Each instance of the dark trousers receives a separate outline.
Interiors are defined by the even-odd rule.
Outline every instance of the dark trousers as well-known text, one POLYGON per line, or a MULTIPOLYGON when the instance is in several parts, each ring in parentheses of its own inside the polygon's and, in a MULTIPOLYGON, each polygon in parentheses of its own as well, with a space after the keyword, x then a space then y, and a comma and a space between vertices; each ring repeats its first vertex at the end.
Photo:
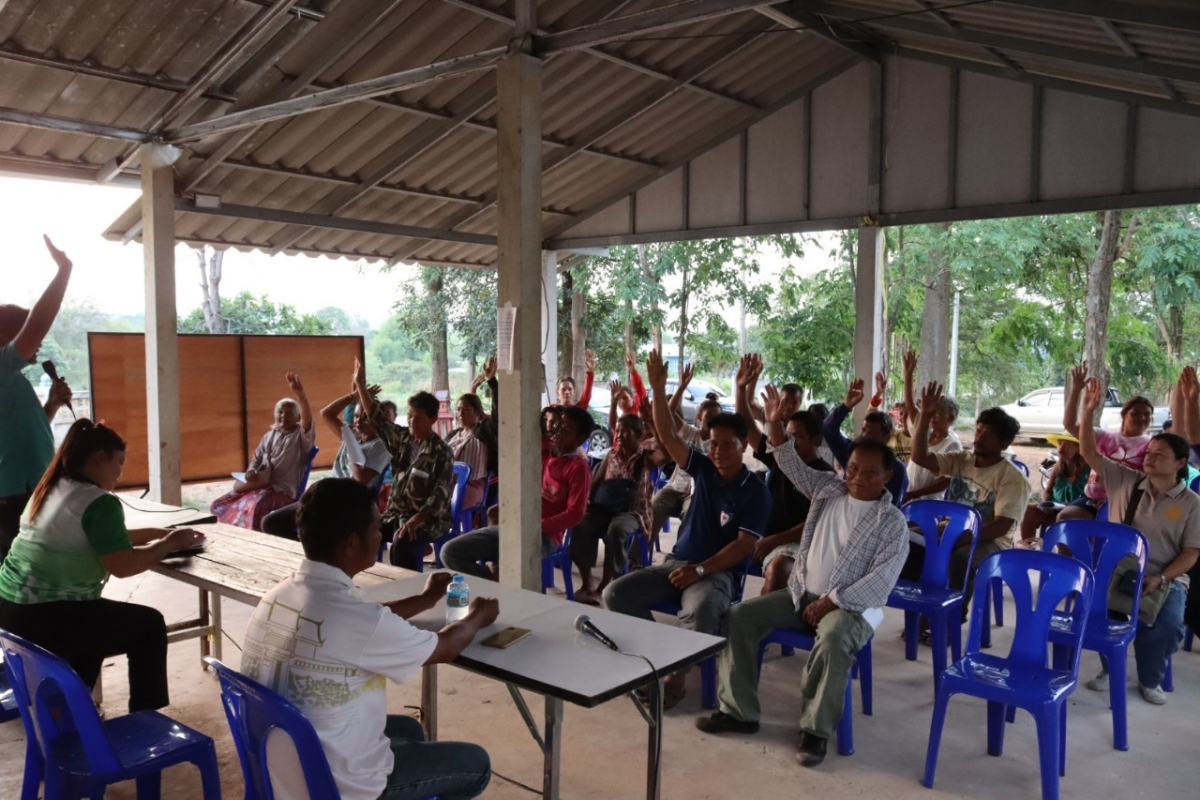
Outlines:
POLYGON ((167 632, 162 614, 153 608, 106 599, 28 604, 18 604, 0 598, 0 627, 48 650, 67 661, 87 687, 94 687, 104 658, 122 654, 128 655, 129 712, 163 708, 169 703, 167 677, 167 632))
POLYGON ((19 533, 21 516, 32 494, 28 492, 18 495, 0 498, 0 564, 4 561, 13 542, 19 533))
POLYGON ((424 558, 426 546, 436 538, 436 534, 427 529, 418 532, 417 541, 396 537, 396 533, 404 525, 404 520, 399 518, 384 521, 381 525, 381 532, 383 541, 392 543, 389 549, 389 561, 394 566, 422 572, 422 563, 424 558))
POLYGON ((293 540, 298 540, 297 523, 297 517, 299 506, 299 501, 285 506, 268 514, 262 521, 262 531, 269 534, 293 540))

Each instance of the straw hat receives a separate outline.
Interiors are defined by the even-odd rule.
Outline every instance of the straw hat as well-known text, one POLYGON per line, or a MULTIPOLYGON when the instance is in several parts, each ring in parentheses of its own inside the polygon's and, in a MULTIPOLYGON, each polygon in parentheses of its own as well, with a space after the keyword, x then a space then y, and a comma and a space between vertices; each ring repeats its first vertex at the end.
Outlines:
POLYGON ((1057 448, 1063 441, 1079 444, 1079 440, 1074 436, 1064 431, 1063 433, 1057 434, 1050 434, 1046 436, 1047 441, 1053 446, 1057 448))

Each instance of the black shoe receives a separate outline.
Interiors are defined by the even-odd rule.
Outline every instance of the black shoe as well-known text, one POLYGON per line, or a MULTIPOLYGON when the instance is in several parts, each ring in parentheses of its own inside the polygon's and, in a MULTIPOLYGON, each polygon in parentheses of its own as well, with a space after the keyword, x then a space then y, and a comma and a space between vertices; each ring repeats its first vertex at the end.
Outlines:
POLYGON ((697 718, 694 725, 703 732, 713 734, 735 733, 740 734, 753 734, 758 732, 760 727, 759 723, 755 721, 743 721, 723 712, 717 711, 710 716, 697 718))
POLYGON ((796 755, 797 759, 801 765, 807 768, 815 767, 822 763, 825 757, 827 749, 827 739, 821 738, 806 732, 802 732, 796 755))

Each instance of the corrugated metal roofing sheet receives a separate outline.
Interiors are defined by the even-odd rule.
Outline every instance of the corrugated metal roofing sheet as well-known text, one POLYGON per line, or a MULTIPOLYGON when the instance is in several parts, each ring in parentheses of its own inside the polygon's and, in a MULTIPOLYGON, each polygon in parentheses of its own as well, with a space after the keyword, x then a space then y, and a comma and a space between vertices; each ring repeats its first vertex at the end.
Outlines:
MULTIPOLYGON (((550 225, 642 181, 715 131, 727 129, 790 96, 846 54, 837 42, 904 47, 962 61, 1005 66, 1018 80, 1022 72, 1189 104, 1200 102, 1200 74, 1166 80, 1137 70, 1073 62, 1063 48, 1200 70, 1200 31, 1119 21, 1107 23, 1061 11, 998 0, 986 3, 937 2, 935 13, 910 0, 814 0, 802 4, 835 26, 829 31, 791 32, 751 10, 553 57, 545 61, 543 95, 543 214, 550 225), (953 38, 959 33, 1019 38, 1025 46, 991 48, 953 38), (870 18, 851 26, 834 24, 845 17, 870 18)), ((494 234, 496 181, 494 75, 481 71, 192 143, 177 167, 190 191, 218 194, 226 204, 325 214, 396 224, 494 234), (196 168, 231 140, 238 143, 221 163, 196 179, 196 168)), ((150 131, 171 103, 272 4, 263 0, 10 0, 0 6, 0 107, 150 131)), ((307 70, 316 70, 307 92, 343 85, 505 44, 510 36, 510 3, 500 0, 305 0, 306 14, 290 14, 206 88, 218 94, 187 106, 182 120, 195 121, 265 104, 307 70)), ((180 238, 269 249, 290 242, 289 250, 389 259, 400 255, 483 267, 495 259, 494 246, 322 228, 305 230, 277 222, 179 213, 180 238)), ((83 133, 50 130, 0 122, 0 168, 95 175, 111 160, 130 156, 133 144, 83 133)), ((538 4, 541 27, 551 32, 671 4, 674 0, 544 0, 538 4)), ((1159 0, 1141 5, 1196 15, 1196 2, 1159 0)))

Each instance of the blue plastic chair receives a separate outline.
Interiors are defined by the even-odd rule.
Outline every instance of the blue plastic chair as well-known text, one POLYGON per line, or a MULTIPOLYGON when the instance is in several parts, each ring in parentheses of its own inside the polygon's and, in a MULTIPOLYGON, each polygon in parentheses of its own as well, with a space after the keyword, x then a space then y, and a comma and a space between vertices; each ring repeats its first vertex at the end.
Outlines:
POLYGON ((484 518, 492 498, 493 488, 496 484, 495 474, 488 472, 483 497, 479 503, 470 507, 464 507, 456 517, 456 521, 459 533, 465 533, 482 526, 481 522, 484 518))
POLYGON ((1190 481, 1189 487, 1193 492, 1200 493, 1200 475, 1198 475, 1190 481))
MULTIPOLYGON (((624 547, 626 554, 636 554, 642 567, 650 566, 652 562, 652 556, 650 552, 650 546, 645 537, 644 532, 640 529, 635 529, 625 538, 624 547)), ((627 558, 624 574, 628 574, 632 569, 632 559, 627 558)))
POLYGON ((1038 735, 1043 800, 1058 800, 1059 775, 1065 774, 1067 697, 1076 689, 1082 640, 1093 597, 1094 580, 1090 569, 1078 561, 1049 553, 1006 549, 984 559, 977 572, 967 647, 963 658, 946 669, 938 680, 924 775, 921 783, 932 789, 943 727, 950 698, 956 694, 967 694, 987 700, 987 752, 993 756, 1002 755, 1007 706, 1025 708, 1035 717, 1038 735), (1015 604, 1014 638, 1010 653, 1003 657, 986 653, 980 648, 985 605, 993 581, 1007 582, 1015 604), (1068 628, 1055 628, 1066 647, 1055 651, 1055 664, 1048 665, 1048 642, 1056 608, 1065 604, 1068 628), (1039 573, 1036 584, 1031 571, 1039 573))
POLYGON ((156 711, 145 710, 101 721, 89 690, 66 662, 43 648, 0 629, 0 648, 27 736, 22 800, 37 800, 39 784, 45 780, 45 798, 103 797, 105 786, 121 781, 136 779, 139 798, 158 798, 161 786, 161 770, 186 761, 199 767, 205 800, 220 800, 220 783, 214 740, 156 711))
POLYGON ((907 504, 901 509, 908 521, 917 525, 925 538, 925 558, 921 576, 918 582, 899 580, 889 597, 887 606, 905 611, 905 658, 914 662, 917 657, 920 618, 924 617, 930 621, 934 681, 946 667, 946 655, 948 642, 954 661, 962 658, 962 608, 964 600, 964 586, 950 586, 949 563, 956 544, 962 535, 969 535, 968 564, 976 546, 980 525, 980 516, 973 507, 950 501, 921 499, 907 504), (939 525, 944 520, 944 532, 939 536, 939 525))
MULTIPOLYGON (((0 666, 0 723, 10 721, 20 716, 17 698, 9 679, 7 670, 0 666)), ((2 662, 2 652, 0 652, 0 662, 2 662)))
POLYGON ((564 536, 563 542, 553 554, 542 558, 542 594, 546 593, 547 589, 555 586, 554 569, 561 569, 563 576, 565 592, 568 600, 574 601, 574 594, 572 570, 573 566, 569 551, 571 531, 569 529, 564 536))
MULTIPOLYGON (((1095 592, 1082 642, 1083 649, 1095 651, 1107 659, 1110 673, 1110 700, 1113 718, 1114 749, 1128 750, 1126 715, 1126 692, 1127 651, 1136 634, 1138 606, 1148 550, 1144 536, 1134 528, 1111 522, 1087 520, 1070 520, 1053 524, 1043 535, 1043 550, 1053 553, 1058 545, 1065 546, 1073 557, 1091 569, 1097 586, 1105 587, 1105 591, 1095 592), (1107 590, 1113 573, 1123 558, 1132 553, 1139 563, 1131 622, 1109 619, 1107 590)), ((1072 639, 1068 631, 1072 620, 1065 614, 1055 614, 1051 622, 1050 641, 1054 646, 1070 646, 1072 639)))
POLYGON ((314 446, 310 451, 305 467, 301 476, 296 498, 298 500, 302 497, 307 487, 315 459, 320 451, 320 447, 314 446))
MULTIPOLYGON (((836 730, 838 755, 849 756, 854 754, 853 737, 853 678, 859 678, 863 714, 870 717, 873 713, 872 656, 872 637, 859 651, 846 688, 843 710, 836 730)), ((778 628, 771 631, 759 644, 757 660, 760 675, 765 649, 770 644, 780 644, 785 655, 790 655, 795 648, 811 651, 815 645, 815 637, 794 629, 778 628)))
MULTIPOLYGON (((461 462, 453 462, 455 481, 451 504, 451 529, 444 535, 434 540, 433 544, 434 548, 435 566, 440 569, 443 565, 439 555, 444 544, 462 533, 468 532, 469 528, 463 528, 464 516, 463 504, 465 499, 466 486, 470 479, 470 466, 461 462)), ((423 562, 423 552, 422 557, 418 559, 418 566, 423 562)))

